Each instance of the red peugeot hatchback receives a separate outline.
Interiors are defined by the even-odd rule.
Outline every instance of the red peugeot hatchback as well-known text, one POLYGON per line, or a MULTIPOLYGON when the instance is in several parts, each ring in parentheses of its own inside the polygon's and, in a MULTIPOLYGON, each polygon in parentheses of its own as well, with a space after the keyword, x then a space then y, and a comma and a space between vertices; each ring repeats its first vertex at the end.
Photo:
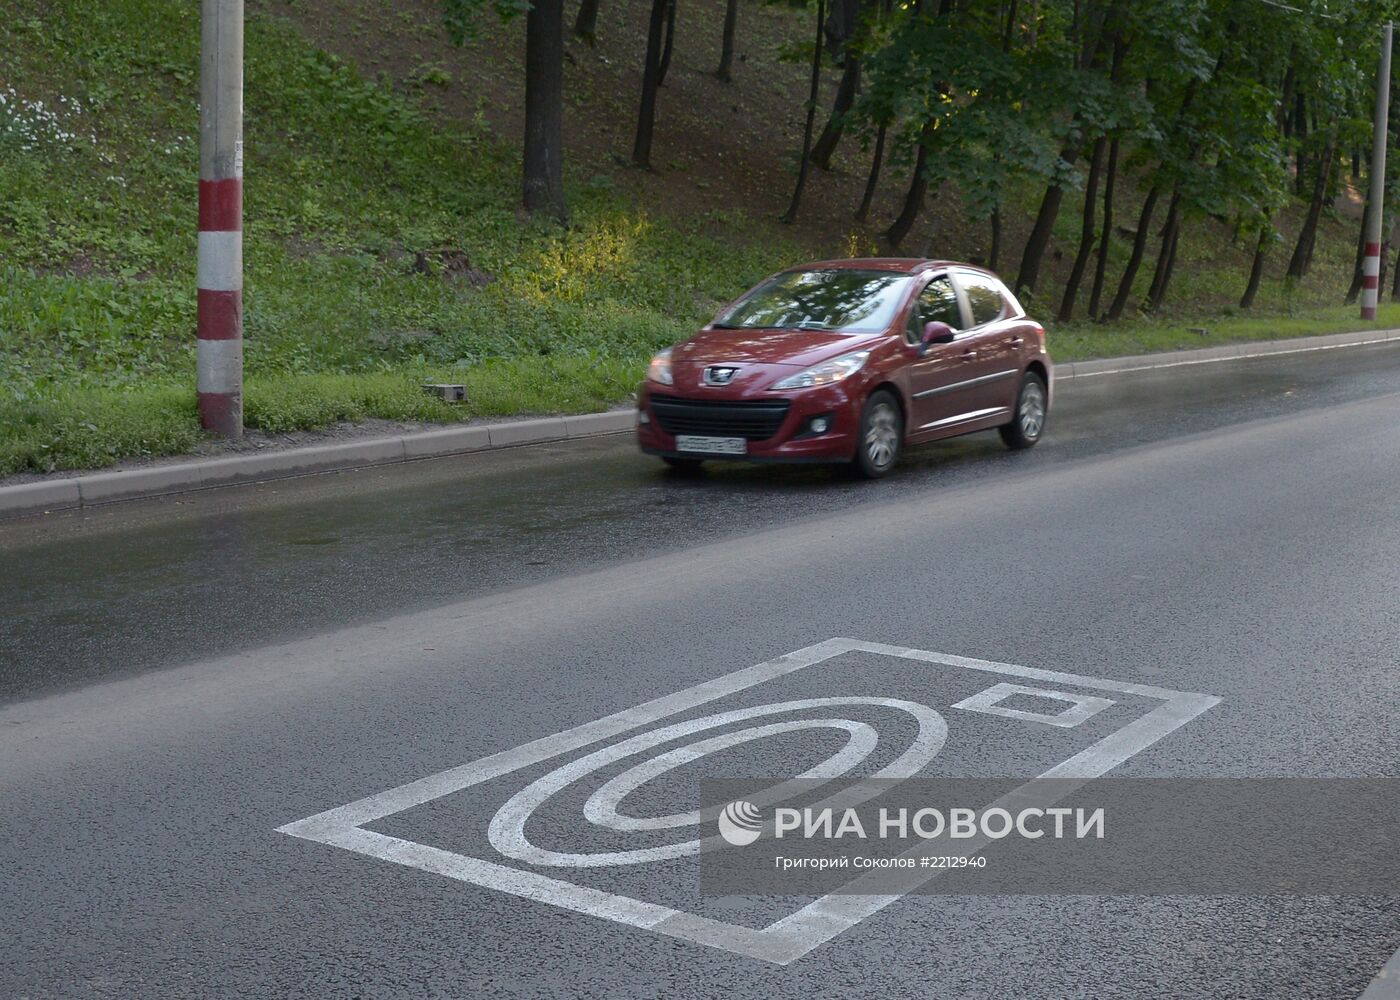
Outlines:
POLYGON ((851 259, 807 264, 775 274, 741 297, 692 338, 655 356, 639 395, 638 432, 641 449, 679 468, 695 468, 706 458, 800 462, 849 462, 866 477, 881 477, 893 467, 902 446, 994 428, 1013 450, 1032 447, 1042 436, 1051 399, 1053 374, 1043 327, 1027 317, 1017 300, 993 273, 973 265, 912 259, 851 259))

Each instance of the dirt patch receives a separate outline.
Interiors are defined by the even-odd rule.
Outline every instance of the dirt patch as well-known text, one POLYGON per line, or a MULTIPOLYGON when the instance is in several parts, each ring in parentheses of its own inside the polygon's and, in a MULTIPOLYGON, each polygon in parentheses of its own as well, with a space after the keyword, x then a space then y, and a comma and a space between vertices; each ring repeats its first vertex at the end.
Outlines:
POLYGON ((416 251, 414 258, 413 269, 417 272, 441 277, 446 279, 459 281, 474 287, 483 287, 495 281, 494 275, 473 266, 467 253, 459 248, 446 247, 416 251))

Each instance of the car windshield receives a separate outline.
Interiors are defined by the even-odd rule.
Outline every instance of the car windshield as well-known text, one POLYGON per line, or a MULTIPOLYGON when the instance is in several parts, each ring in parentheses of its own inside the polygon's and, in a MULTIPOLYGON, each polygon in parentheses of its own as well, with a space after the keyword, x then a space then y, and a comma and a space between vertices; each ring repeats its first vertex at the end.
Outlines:
POLYGON ((878 332, 888 327, 912 278, 909 274, 884 271, 845 269, 787 271, 767 279, 719 316, 713 325, 720 328, 752 329, 759 328, 827 330, 844 333, 878 332))

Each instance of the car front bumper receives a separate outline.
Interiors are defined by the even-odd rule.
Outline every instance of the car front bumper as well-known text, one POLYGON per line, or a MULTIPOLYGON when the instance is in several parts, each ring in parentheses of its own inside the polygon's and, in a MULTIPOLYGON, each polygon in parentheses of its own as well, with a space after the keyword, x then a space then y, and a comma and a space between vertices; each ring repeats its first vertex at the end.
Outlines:
POLYGON ((839 462, 849 460, 855 453, 860 415, 859 398, 845 383, 781 394, 767 393, 760 396, 721 394, 671 393, 667 387, 647 383, 643 385, 638 398, 638 443, 645 453, 666 457, 743 461, 799 462, 839 462), (714 437, 746 437, 745 454, 713 454, 679 449, 677 434, 714 437), (768 427, 756 428, 742 419, 747 407, 762 405, 775 406, 786 402, 787 408, 771 434, 768 427), (822 432, 813 431, 812 420, 826 418, 830 425, 822 432))

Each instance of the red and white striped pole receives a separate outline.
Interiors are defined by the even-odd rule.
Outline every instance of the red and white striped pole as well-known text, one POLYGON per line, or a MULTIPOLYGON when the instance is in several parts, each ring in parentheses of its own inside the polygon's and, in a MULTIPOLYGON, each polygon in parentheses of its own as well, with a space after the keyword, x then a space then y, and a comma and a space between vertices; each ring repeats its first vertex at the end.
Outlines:
POLYGON ((202 24, 197 334, 197 386, 200 420, 204 427, 232 439, 243 435, 242 379, 242 216, 243 0, 202 0, 202 24))
POLYGON ((1369 206, 1366 219, 1365 250, 1361 299, 1361 319, 1374 320, 1377 315, 1386 163, 1393 26, 1388 22, 1383 29, 1383 39, 1377 85, 1369 206))

